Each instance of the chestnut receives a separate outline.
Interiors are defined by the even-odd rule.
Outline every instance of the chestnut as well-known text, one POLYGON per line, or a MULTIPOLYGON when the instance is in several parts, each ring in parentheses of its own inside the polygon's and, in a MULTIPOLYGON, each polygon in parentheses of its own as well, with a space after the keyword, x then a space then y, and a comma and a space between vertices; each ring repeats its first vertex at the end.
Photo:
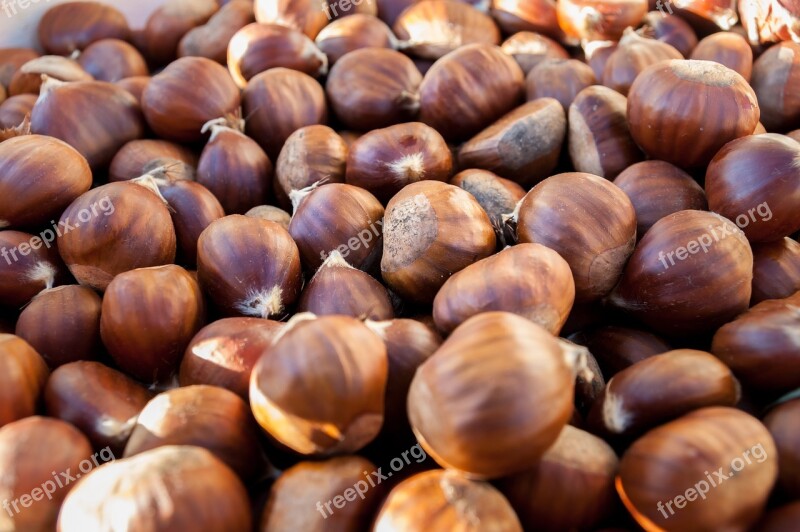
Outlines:
POLYGON ((91 446, 85 436, 70 424, 56 419, 34 416, 3 426, 0 430, 0 469, 4 472, 3 495, 6 506, 0 517, 0 526, 4 530, 55 530, 60 507, 65 498, 72 488, 71 483, 97 465, 97 455, 93 455, 91 446))
POLYGON ((141 107, 142 98, 144 91, 151 80, 151 76, 132 76, 134 77, 125 78, 115 82, 116 85, 124 89, 134 96, 141 107))
POLYGON ((800 202, 800 188, 797 184, 800 177, 800 144, 785 136, 777 134, 748 135, 728 143, 715 155, 706 172, 705 187, 710 209, 735 222, 751 242, 764 242, 778 240, 795 232, 800 228, 800 211, 796 208, 800 202))
POLYGON ((642 360, 671 350, 670 345, 663 339, 649 332, 625 327, 613 326, 605 326, 597 328, 578 332, 568 336, 569 340, 580 345, 587 347, 600 366, 603 375, 608 378, 642 360))
POLYGON ((386 347, 381 339, 359 320, 345 316, 325 316, 317 318, 310 314, 300 314, 294 317, 252 371, 250 387, 250 404, 257 421, 271 437, 299 454, 323 456, 353 453, 372 441, 380 430, 384 417, 384 399, 388 369, 386 347))
POLYGON ((643 35, 666 43, 672 46, 680 52, 683 57, 689 57, 692 51, 697 44, 698 40, 696 33, 688 23, 678 16, 660 12, 661 11, 651 11, 644 16, 642 20, 643 25, 643 35))
POLYGON ((94 361, 78 361, 65 364, 56 369, 48 380, 44 392, 47 415, 71 423, 86 435, 95 449, 102 449, 108 447, 113 455, 121 457, 128 439, 136 423, 136 418, 151 398, 152 394, 140 384, 120 372, 94 361))
POLYGON ((115 515, 115 522, 126 529, 181 530, 201 528, 209 530, 252 530, 252 522, 250 504, 246 489, 234 472, 207 450, 194 446, 165 446, 102 466, 88 475, 67 495, 58 518, 58 530, 62 532, 79 532, 87 530, 100 530, 108 526, 109 515, 115 515), (97 493, 103 493, 103 497, 97 497, 97 493))
POLYGON ((585 60, 594 73, 596 79, 602 81, 606 65, 611 55, 615 52, 618 47, 618 41, 594 41, 583 44, 585 60))
POLYGON ((3 191, 3 199, 0 203, 0 228, 15 227, 36 227, 46 225, 61 214, 68 205, 89 189, 92 183, 92 172, 85 157, 70 145, 56 138, 40 135, 23 135, 0 142, 0 187, 3 191))
POLYGON ((92 81, 93 77, 84 70, 76 60, 59 56, 42 56, 31 60, 21 66, 16 72, 11 80, 8 90, 9 95, 13 96, 27 93, 38 94, 44 81, 44 75, 52 79, 68 82, 77 81, 92 81))
POLYGON ((751 300, 751 306, 769 299, 782 299, 790 296, 800 290, 800 243, 787 237, 780 240, 753 245, 754 264, 753 273, 753 286, 751 300))
POLYGON ((459 47, 473 43, 500 44, 500 31, 490 16, 480 11, 468 3, 454 0, 422 0, 412 4, 399 15, 393 26, 394 33, 400 41, 399 47, 413 56, 424 59, 436 60, 459 47))
POLYGON ((761 120, 768 131, 782 131, 794 129, 800 127, 800 100, 797 88, 800 83, 800 44, 788 40, 771 47, 762 54, 754 63, 751 84, 758 98, 758 103, 761 108, 761 120))
POLYGON ((252 23, 242 28, 231 38, 228 49, 227 64, 234 81, 243 89, 255 75, 271 68, 283 67, 303 72, 315 77, 326 74, 328 69, 327 56, 319 50, 313 41, 301 31, 277 24, 252 23))
POLYGON ((138 268, 168 264, 174 261, 176 250, 176 237, 167 206, 155 192, 135 183, 121 182, 99 186, 81 195, 64 212, 55 231, 59 234, 58 251, 72 274, 80 284, 103 291, 117 274, 138 268))
POLYGON ((288 231, 291 219, 291 215, 287 212, 277 207, 269 205, 260 205, 249 210, 245 215, 248 216, 258 218, 277 223, 288 231))
POLYGON ((83 1, 74 1, 51 7, 45 11, 38 24, 38 35, 39 41, 47 53, 67 56, 77 50, 83 50, 93 43, 102 39, 117 39, 125 41, 130 39, 130 30, 125 17, 119 10, 112 6, 95 2, 83 1))
POLYGON ((669 44, 658 40, 646 38, 641 36, 631 28, 627 28, 616 49, 608 58, 604 68, 602 80, 602 84, 627 96, 631 86, 640 73, 650 66, 663 61, 684 59, 682 54, 669 44))
POLYGON ((711 347, 711 352, 729 366, 746 387, 773 394, 790 391, 800 386, 800 378, 797 373, 788 369, 796 366, 800 351, 797 346, 796 335, 800 320, 797 307, 800 302, 800 294, 796 293, 788 298, 776 300, 768 300, 756 305, 745 313, 719 328, 714 335, 711 347))
POLYGON ((3 259, 0 263, 0 305, 11 307, 22 307, 43 290, 63 283, 64 269, 56 248, 53 244, 59 230, 53 221, 53 229, 48 228, 37 236, 23 232, 8 230, 0 231, 0 255, 3 259))
POLYGON ((243 115, 248 117, 246 124, 246 133, 258 142, 272 161, 276 161, 283 145, 291 134, 305 126, 324 123, 327 118, 327 110, 325 93, 321 85, 312 77, 300 72, 284 68, 274 68, 253 77, 242 92, 243 115))
POLYGON ((240 106, 239 90, 224 67, 209 59, 198 57, 184 57, 173 62, 151 80, 142 96, 142 109, 150 127, 159 137, 179 142, 193 142, 203 139, 202 128, 207 122, 233 114, 240 106))
POLYGON ((641 72, 632 85, 628 95, 628 119, 632 136, 638 145, 652 158, 663 160, 683 168, 706 166, 716 152, 729 141, 752 133, 759 120, 759 107, 753 90, 737 72, 717 63, 708 61, 672 60, 653 65, 641 72))
POLYGON ((615 0, 611 1, 597 0, 557 0, 557 15, 559 25, 569 39, 574 42, 620 40, 624 31, 629 27, 636 27, 648 11, 648 0, 615 0))
POLYGON ((156 66, 163 66, 176 58, 179 44, 183 37, 192 29, 206 23, 219 9, 219 0, 165 0, 150 14, 141 32, 141 43, 138 47, 143 50, 151 63, 156 66))
POLYGON ((36 102, 38 96, 31 94, 20 94, 22 95, 12 96, 0 103, 0 130, 16 127, 21 124, 26 117, 29 117, 36 102))
POLYGON ((473 44, 459 48, 437 61, 426 74, 419 87, 419 98, 420 120, 437 130, 448 140, 464 139, 476 134, 514 108, 520 100, 524 80, 522 71, 515 61, 496 46, 485 44, 473 44))
POLYGON ((381 268, 382 277, 392 290, 411 302, 431 303, 437 291, 452 274, 493 253, 496 245, 496 238, 490 220, 473 196, 457 187, 436 181, 425 180, 409 185, 396 194, 387 205, 383 222, 384 241, 381 268))
POLYGON ((299 253, 296 245, 287 231, 275 222, 239 215, 230 215, 212 222, 200 236, 197 247, 198 279, 203 290, 224 313, 266 318, 284 314, 288 306, 293 304, 299 294, 302 282, 299 253))
POLYGON ((523 31, 528 31, 540 33, 552 39, 563 41, 564 34, 558 24, 555 0, 491 0, 491 14, 505 34, 514 34, 523 31))
POLYGON ((777 476, 777 454, 774 442, 766 428, 756 419, 742 411, 727 407, 710 407, 698 410, 650 431, 630 446, 621 458, 616 484, 618 494, 631 514, 642 527, 682 530, 688 528, 746 531, 761 515, 777 476))
POLYGON ((365 134, 353 143, 347 156, 345 179, 348 184, 360 187, 368 191, 384 204, 408 184, 424 180, 432 180, 446 182, 452 174, 453 160, 449 147, 443 137, 434 129, 420 122, 411 122, 371 131, 365 134))
POLYGON ((365 131, 385 127, 412 119, 416 116, 420 105, 418 90, 423 78, 411 59, 401 53, 388 48, 362 48, 351 52, 341 57, 331 69, 326 84, 326 93, 336 115, 346 127, 365 131))
POLYGON ((45 362, 36 350, 22 338, 9 334, 0 334, 0 372, 2 383, 0 390, 0 427, 21 419, 33 416, 37 411, 44 387, 49 375, 49 371, 45 362))
POLYGON ((568 142, 570 158, 576 170, 600 176, 612 180, 622 171, 642 160, 644 156, 632 139, 626 116, 627 99, 612 89, 599 85, 595 85, 582 90, 569 107, 568 118, 569 129, 568 142))
POLYGON ((559 340, 540 326, 522 317, 506 312, 483 312, 463 322, 431 357, 418 368, 410 388, 408 400, 409 416, 415 435, 427 452, 442 466, 462 472, 474 478, 496 478, 520 472, 535 465, 554 442, 572 415, 575 368, 580 362, 581 348, 559 340))
POLYGON ((526 529, 548 531, 579 530, 595 529, 612 514, 616 503, 614 480, 619 462, 617 455, 605 441, 582 430, 566 425, 554 444, 544 454, 538 464, 531 468, 498 481, 497 486, 508 499, 526 529), (579 489, 582 495, 577 499, 572 496, 579 489))
POLYGON ((454 471, 435 470, 416 474, 395 487, 389 494, 376 518, 373 530, 401 530, 417 532, 430 529, 451 530, 469 530, 477 527, 498 532, 522 532, 522 527, 516 514, 506 498, 495 488, 489 484, 468 479, 454 471))
POLYGON ((772 409, 763 421, 775 441, 778 453, 778 462, 779 470, 778 483, 784 493, 795 499, 800 495, 800 477, 798 473, 800 469, 800 447, 797 443, 798 435, 796 429, 798 416, 800 412, 800 399, 795 398, 779 404, 772 409))
POLYGON ((213 322, 202 329, 194 336, 186 349, 180 368, 179 382, 182 387, 197 384, 206 384, 227 389, 248 400, 250 375, 256 362, 269 348, 273 340, 284 325, 267 319, 238 317, 226 318, 213 322))
POLYGON ((568 110, 576 95, 584 89, 596 83, 596 79, 591 67, 580 61, 572 59, 544 59, 526 75, 526 97, 528 101, 546 97, 555 98, 561 104, 565 111, 568 110))
POLYGON ((384 209, 378 200, 367 191, 355 186, 339 183, 333 183, 297 193, 294 196, 297 206, 289 226, 289 232, 299 248, 303 265, 306 269, 312 272, 321 266, 329 254, 336 250, 354 267, 366 271, 372 271, 381 259, 384 209))
POLYGON ((744 37, 732 32, 718 32, 703 38, 692 51, 689 59, 715 61, 739 73, 746 81, 750 82, 753 64, 753 51, 744 37))
POLYGON ((309 312, 319 315, 344 315, 362 319, 379 320, 388 320, 394 318, 394 312, 387 289, 371 276, 351 266, 338 251, 334 250, 328 256, 303 290, 298 305, 298 312, 309 312))
POLYGON ((565 49, 557 42, 541 34, 529 31, 521 31, 510 36, 502 43, 501 48, 505 53, 512 56, 516 61, 526 76, 541 62, 547 59, 569 59, 569 55, 565 49))
POLYGON ((336 19, 320 31, 315 40, 316 45, 327 57, 329 65, 333 65, 342 57, 352 51, 363 48, 397 48, 397 40, 389 26, 378 18, 369 14, 356 13, 340 19, 336 19))
POLYGON ((292 205, 291 196, 293 192, 301 190, 318 183, 340 183, 344 181, 345 166, 348 152, 348 147, 342 137, 329 127, 322 125, 312 125, 298 129, 288 137, 276 161, 275 176, 273 182, 275 195, 280 205, 288 210, 292 205))
POLYGON ((78 58, 78 62, 85 71, 99 81, 116 82, 125 78, 148 75, 149 71, 145 60, 136 48, 124 41, 116 39, 103 39, 93 43, 84 50, 78 58))
POLYGON ((622 274, 623 268, 634 249, 636 238, 636 220, 633 206, 623 191, 603 178, 586 173, 574 172, 549 177, 534 187, 519 204, 515 216, 519 241, 542 244, 558 252, 569 264, 574 277, 576 301, 584 302, 595 301, 607 295, 614 287, 622 274))
POLYGON ((315 0, 254 0, 253 5, 257 22, 267 24, 279 24, 296 29, 306 34, 309 38, 314 39, 320 31, 330 20, 326 14, 324 8, 315 0))
POLYGON ((0 48, 0 83, 4 88, 8 89, 12 79, 17 70, 23 65, 29 61, 36 58, 40 55, 37 51, 30 48, 0 48))
POLYGON ((708 210, 708 205, 704 191, 691 176, 675 166, 663 161, 651 160, 630 165, 612 181, 628 195, 636 211, 637 227, 637 234, 641 237, 658 221, 668 215, 684 210, 708 210))
POLYGON ((507 311, 524 317, 557 335, 565 323, 574 302, 575 286, 568 263, 557 252, 538 244, 520 244, 468 266, 448 279, 437 293, 433 303, 433 317, 438 329, 446 335, 472 316, 486 311, 507 311))
POLYGON ((655 332, 671 336, 689 336, 711 332, 748 308, 751 294, 753 255, 744 233, 728 220, 716 214, 702 211, 684 210, 667 216, 655 223, 638 244, 609 300, 615 306, 627 312, 644 323, 655 332), (707 265, 714 263, 716 268, 710 270, 707 265))
POLYGON ((100 329, 101 298, 90 288, 77 285, 66 285, 45 290, 38 294, 25 308, 20 315, 16 325, 15 334, 27 341, 40 354, 50 367, 54 368, 67 363, 79 360, 91 360, 98 356, 101 350, 100 329))
POLYGON ((139 139, 128 142, 120 148, 112 160, 109 169, 109 181, 126 181, 139 177, 160 166, 173 164, 179 162, 193 168, 197 167, 198 157, 192 150, 184 146, 169 141, 150 139, 139 139))
POLYGON ((256 21, 251 0, 233 0, 222 5, 218 11, 212 15, 206 24, 192 28, 180 39, 177 52, 179 57, 192 56, 206 57, 219 63, 225 65, 227 60, 228 48, 229 43, 238 30, 256 21))
POLYGON ((461 171, 450 180, 450 184, 457 186, 467 191, 473 196, 488 215, 494 226, 499 226, 503 215, 513 212, 517 203, 525 196, 525 190, 518 184, 513 181, 500 177, 486 170, 473 169, 461 171))
POLYGON ((330 529, 347 530, 368 530, 385 490, 383 485, 377 484, 373 487, 368 481, 372 480, 371 473, 377 469, 370 461, 358 456, 342 456, 318 462, 302 461, 284 471, 271 487, 261 519, 259 532, 277 532, 287 530, 301 530, 305 532, 323 532, 330 529), (307 511, 313 507, 318 511, 307 511))

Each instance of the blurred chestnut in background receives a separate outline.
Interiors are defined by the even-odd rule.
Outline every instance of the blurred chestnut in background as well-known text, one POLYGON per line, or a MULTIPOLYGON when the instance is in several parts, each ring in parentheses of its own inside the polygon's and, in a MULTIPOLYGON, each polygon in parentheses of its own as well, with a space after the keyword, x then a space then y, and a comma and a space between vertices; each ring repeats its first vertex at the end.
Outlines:
POLYGON ((235 0, 225 3, 203 26, 198 26, 188 31, 182 38, 178 46, 178 57, 193 56, 206 57, 224 65, 227 61, 228 45, 237 31, 251 23, 255 22, 252 0, 235 0))
POLYGON ((193 168, 197 166, 198 157, 192 150, 184 146, 168 141, 152 139, 137 139, 127 143, 119 149, 111 162, 109 169, 109 181, 125 181, 139 177, 156 168, 163 165, 171 165, 178 162, 193 168))
POLYGON ((323 8, 316 0, 254 0, 253 5, 257 22, 265 24, 280 24, 301 31, 313 40, 324 26, 330 21, 323 8))
POLYGON ((141 34, 141 43, 140 47, 151 62, 156 66, 162 66, 174 60, 177 56, 178 47, 181 40, 190 30, 206 23, 219 8, 219 0, 165 0, 151 14, 147 20, 141 34))
POLYGON ((49 376, 49 371, 45 362, 35 349, 22 338, 9 334, 0 334, 0 381, 2 385, 0 389, 0 428, 15 421, 32 416, 37 412, 45 384, 49 376))
POLYGON ((509 36, 502 44, 501 49, 507 54, 512 56, 516 61, 522 70, 524 75, 528 75, 530 71, 543 61, 547 59, 569 59, 569 55, 565 49, 557 42, 545 36, 538 33, 527 31, 522 31, 509 36))
POLYGON ((691 26, 681 18, 676 15, 667 14, 660 11, 651 11, 642 18, 643 28, 642 34, 646 37, 650 37, 668 44, 672 46, 680 52, 682 56, 688 58, 698 42, 697 36, 691 26))
POLYGON ((18 69, 27 62, 38 57, 40 53, 30 48, 0 48, 0 84, 7 89, 9 88, 12 78, 18 69))
POLYGON ((97 357, 101 351, 100 328, 101 299, 91 288, 77 285, 66 285, 42 291, 24 308, 17 321, 15 334, 27 341, 44 359, 50 367, 54 368, 67 363, 80 360, 91 360, 97 357))
POLYGON ((528 101, 546 97, 554 98, 559 101, 566 112, 577 94, 587 87, 596 83, 596 79, 592 70, 586 63, 572 59, 543 59, 526 75, 526 97, 528 101))
POLYGON ((744 37, 732 32, 718 32, 703 38, 692 51, 690 59, 714 61, 738 72, 746 81, 750 81, 753 63, 753 51, 744 37))
POLYGON ((66 82, 79 81, 92 81, 93 77, 84 70, 76 60, 59 56, 42 56, 31 60, 24 64, 16 71, 11 80, 8 91, 10 96, 28 93, 39 94, 45 75, 49 78, 66 82))
POLYGON ((636 27, 648 11, 648 0, 557 0, 557 14, 559 26, 570 39, 576 42, 586 41, 619 40, 622 36, 625 29, 629 27, 636 27))
POLYGON ((787 237, 780 240, 753 245, 754 265, 754 273, 751 306, 769 299, 782 299, 790 296, 800 290, 800 243, 787 237))
POLYGON ((48 380, 44 393, 47 415, 70 423, 82 431, 89 439, 95 450, 109 447, 113 456, 121 458, 126 443, 136 423, 136 418, 153 395, 141 385, 122 373, 97 362, 89 361, 78 361, 65 364, 54 371, 48 380))
POLYGON ((113 6, 90 1, 76 1, 53 6, 45 11, 38 23, 38 40, 48 53, 67 56, 77 50, 84 50, 91 44, 102 39, 118 39, 126 42, 130 37, 130 29, 124 15, 113 6))
POLYGON ((800 518, 800 501, 795 501, 765 512, 763 518, 757 525, 758 530, 762 532, 784 532, 791 531, 800 518))
POLYGON ((651 333, 641 330, 615 326, 605 326, 580 332, 569 335, 568 340, 588 348, 598 363, 604 376, 609 379, 619 372, 646 358, 672 350, 666 341, 651 333))
POLYGON ((784 131, 800 127, 800 61, 800 43, 786 41, 771 47, 762 54, 754 63, 751 82, 753 89, 758 97, 758 103, 761 108, 761 121, 769 132, 784 131))
POLYGON ((505 34, 513 34, 524 31, 538 32, 548 37, 559 41, 563 40, 564 35, 558 24, 555 0, 492 0, 490 12, 505 34))
POLYGON ((736 6, 737 0, 682 0, 673 5, 678 8, 677 13, 691 24, 699 34, 707 34, 721 30, 730 30, 735 26, 738 20, 736 6))
POLYGON ((749 1, 739 0, 738 5, 739 18, 749 40, 753 44, 765 43, 775 41, 800 41, 800 29, 797 24, 800 13, 800 6, 790 1, 780 0, 761 0, 749 1))
POLYGON ((473 169, 460 172, 450 180, 450 184, 457 186, 467 191, 473 196, 488 215, 494 226, 500 226, 502 215, 512 213, 516 205, 525 195, 525 190, 518 184, 512 181, 498 176, 486 170, 473 169))
POLYGON ((631 28, 627 28, 623 36, 614 52, 609 56, 604 68, 602 79, 602 84, 617 91, 623 95, 627 95, 635 79, 648 67, 660 62, 670 60, 680 60, 684 58, 679 51, 667 43, 657 40, 643 37, 631 28))
POLYGON ((31 94, 20 94, 22 95, 12 96, 0 103, 0 130, 15 127, 21 124, 27 115, 29 117, 36 102, 38 96, 31 94))
POLYGON ((78 62, 85 71, 99 81, 117 82, 122 79, 137 76, 145 76, 149 74, 148 67, 144 58, 135 47, 124 41, 116 39, 104 39, 95 42, 85 49, 78 58, 78 62))
POLYGON ((124 78, 114 83, 129 92, 136 99, 141 107, 142 98, 144 91, 152 78, 149 76, 132 76, 134 77, 124 78))
POLYGON ((615 52, 618 47, 618 41, 594 41, 586 43, 583 47, 584 49, 584 57, 586 62, 592 69, 597 80, 602 80, 607 62, 611 55, 615 52))
POLYGON ((628 118, 632 136, 639 146, 652 158, 660 159, 684 168, 700 167, 706 165, 721 147, 730 141, 752 133, 759 120, 759 107, 753 90, 738 73, 720 64, 708 61, 674 60, 659 63, 646 69, 637 77, 628 94, 628 118))
POLYGON ((797 420, 800 413, 800 400, 796 398, 776 405, 763 420, 765 425, 770 432, 775 441, 778 453, 778 460, 779 474, 778 483, 784 493, 795 499, 800 497, 800 454, 800 446, 798 445, 797 420))
POLYGON ((349 52, 363 48, 397 48, 397 40, 389 26, 378 18, 371 15, 360 13, 356 13, 333 21, 320 31, 315 40, 316 46, 328 57, 328 64, 332 65, 349 52))
POLYGON ((41 237, 22 232, 9 230, 0 231, 0 255, 3 259, 0 263, 0 305, 10 307, 21 307, 28 303, 33 297, 44 289, 51 288, 63 282, 65 273, 56 248, 51 246, 52 242, 44 243, 43 239, 55 239, 58 229, 48 229, 42 232, 41 237))
POLYGON ((684 210, 708 210, 708 205, 704 191, 691 176, 675 166, 663 161, 651 160, 634 164, 625 169, 612 181, 627 194, 636 211, 637 235, 641 238, 658 221, 668 215, 684 210))

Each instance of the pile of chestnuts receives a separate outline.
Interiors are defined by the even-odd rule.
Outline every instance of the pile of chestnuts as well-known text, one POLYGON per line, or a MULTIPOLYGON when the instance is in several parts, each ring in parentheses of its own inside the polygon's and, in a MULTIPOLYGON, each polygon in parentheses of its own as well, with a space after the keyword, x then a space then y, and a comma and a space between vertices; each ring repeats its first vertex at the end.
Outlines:
POLYGON ((323 532, 715 531, 797 532, 800 517, 800 3, 789 0, 165 0, 139 28, 104 2, 41 3, 37 48, 0 49, 0 532, 323 532))

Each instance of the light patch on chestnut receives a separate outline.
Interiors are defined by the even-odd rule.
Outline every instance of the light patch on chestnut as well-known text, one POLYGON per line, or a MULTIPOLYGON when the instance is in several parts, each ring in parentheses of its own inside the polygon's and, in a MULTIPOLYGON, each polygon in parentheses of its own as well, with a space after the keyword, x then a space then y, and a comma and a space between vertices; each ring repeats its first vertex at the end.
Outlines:
POLYGON ((610 431, 617 434, 623 433, 630 424, 631 418, 631 413, 625 409, 622 397, 614 393, 611 389, 611 382, 609 382, 606 389, 605 398, 603 405, 603 422, 605 427, 610 431))
POLYGON ((249 290, 245 299, 235 304, 235 309, 244 315, 265 318, 282 313, 284 308, 282 300, 282 289, 277 284, 268 290, 249 290))
POLYGON ((38 261, 27 273, 27 278, 34 282, 44 282, 47 289, 53 288, 53 286, 57 272, 56 268, 48 262, 44 261, 38 261))
POLYGON ((728 87, 734 85, 741 77, 738 73, 714 61, 694 60, 686 60, 684 61, 671 61, 670 66, 673 73, 679 78, 686 81, 716 87, 728 87))
POLYGON ((415 261, 436 239, 438 232, 438 218, 432 205, 424 193, 401 201, 392 208, 392 216, 386 218, 384 230, 384 253, 381 266, 383 271, 393 272, 402 269, 415 261))
POLYGON ((386 163, 387 167, 397 179, 407 182, 415 182, 424 178, 425 174, 425 164, 424 155, 421 151, 416 153, 408 154, 392 162, 386 163))
POLYGON ((571 105, 569 111, 569 153, 575 167, 580 169, 585 172, 601 176, 605 175, 604 174, 600 156, 593 132, 587 123, 583 114, 575 105, 571 105))

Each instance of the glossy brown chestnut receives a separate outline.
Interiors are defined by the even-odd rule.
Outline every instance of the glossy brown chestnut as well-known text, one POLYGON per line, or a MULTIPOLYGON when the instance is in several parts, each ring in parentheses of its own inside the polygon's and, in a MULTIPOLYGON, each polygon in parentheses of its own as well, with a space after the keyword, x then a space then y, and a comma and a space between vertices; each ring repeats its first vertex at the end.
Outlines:
POLYGON ((490 220, 473 196, 458 187, 435 181, 422 181, 407 186, 391 199, 386 208, 383 224, 384 240, 381 268, 382 277, 392 290, 408 300, 423 303, 432 303, 437 291, 452 274, 493 253, 496 245, 496 238, 490 220))
POLYGON ((43 56, 31 60, 21 66, 16 72, 11 80, 9 87, 9 95, 16 95, 29 93, 38 94, 43 83, 43 76, 62 81, 90 81, 94 78, 84 70, 76 60, 59 56, 43 56))
POLYGON ((299 251, 288 232, 275 222, 239 215, 230 215, 213 222, 202 233, 198 241, 198 279, 204 291, 222 311, 229 314, 251 316, 266 318, 283 315, 298 297, 302 283, 299 251))
POLYGON ((233 0, 222 6, 204 25, 193 28, 184 35, 178 46, 178 57, 197 56, 209 58, 221 64, 226 64, 228 51, 228 44, 238 30, 255 21, 252 0, 233 0))
POLYGON ((332 67, 326 83, 326 92, 336 115, 346 127, 364 131, 385 127, 414 118, 419 110, 420 103, 418 91, 423 78, 411 59, 397 51, 384 48, 365 48, 356 50, 345 55, 332 67))
POLYGON ((609 56, 604 68, 602 84, 627 96, 631 86, 640 73, 649 67, 663 61, 684 59, 682 54, 672 46, 662 41, 643 37, 631 28, 627 28, 615 51, 609 56))
POLYGON ((656 332, 672 336, 687 336, 710 333, 748 308, 751 294, 753 255, 744 233, 728 220, 716 214, 702 211, 686 210, 669 215, 656 222, 640 241, 626 267, 619 284, 610 297, 610 303, 634 316, 656 332), (715 267, 711 269, 707 266, 713 263, 715 267))
POLYGON ((84 50, 91 44, 102 39, 119 39, 125 41, 130 39, 130 29, 124 15, 113 6, 95 2, 77 1, 50 7, 44 14, 38 24, 38 40, 48 53, 66 56, 77 50, 84 50))
POLYGON ((496 46, 484 44, 472 44, 458 49, 436 62, 426 74, 419 88, 420 120, 434 128, 448 140, 465 139, 477 133, 514 108, 520 100, 524 80, 522 71, 513 59, 496 46))
POLYGON ((628 118, 632 136, 639 146, 652 158, 663 160, 684 168, 705 166, 719 149, 729 141, 752 133, 759 120, 759 107, 753 90, 738 73, 720 64, 707 61, 675 60, 660 63, 647 68, 637 77, 628 94, 628 118))
POLYGON ((550 38, 560 41, 564 38, 564 34, 558 24, 556 9, 557 0, 491 0, 491 14, 503 31, 508 35, 523 31, 538 32, 550 38))
POLYGON ((0 334, 0 378, 2 382, 0 389, 0 427, 21 419, 34 415, 37 411, 44 388, 49 376, 49 371, 45 362, 35 349, 22 338, 9 334, 0 334))
POLYGON ((63 213, 56 231, 62 233, 58 242, 59 253, 72 274, 80 284, 103 291, 117 274, 134 269, 173 263, 176 251, 176 237, 168 208, 164 202, 155 192, 135 183, 121 182, 107 184, 88 191, 75 200, 63 213))
POLYGON ((782 299, 790 296, 800 290, 800 243, 787 237, 773 242, 757 244, 753 246, 754 264, 754 273, 751 306, 769 299, 782 299))
POLYGON ((645 158, 632 139, 627 121, 626 112, 627 101, 625 97, 610 88, 597 85, 586 88, 579 93, 569 108, 568 119, 569 129, 568 142, 570 158, 576 170, 597 175, 612 180, 622 171, 645 158))
POLYGON ((503 215, 513 212, 517 204, 525 195, 525 190, 518 184, 510 180, 502 178, 486 170, 473 169, 460 172, 451 179, 450 184, 457 186, 467 191, 473 196, 488 215, 494 226, 499 226, 503 215))
POLYGON ((52 242, 56 237, 58 229, 53 221, 53 230, 49 227, 37 236, 22 232, 10 230, 0 231, 0 255, 3 259, 0 263, 0 305, 21 308, 42 290, 56 286, 64 281, 64 267, 52 242))
POLYGON ((301 72, 283 68, 275 68, 254 76, 242 93, 243 112, 248 118, 246 125, 246 133, 258 142, 273 162, 276 160, 284 143, 292 133, 304 126, 324 123, 327 118, 327 110, 325 93, 321 85, 313 78, 301 72))
POLYGON ((587 87, 595 84, 596 80, 592 69, 586 64, 580 61, 572 59, 544 59, 526 75, 526 97, 528 101, 546 97, 555 98, 561 104, 565 111, 569 109, 570 105, 577 94, 587 87))
POLYGON ((718 32, 706 37, 699 42, 692 52, 690 58, 694 60, 705 60, 717 62, 739 73, 745 80, 750 81, 753 64, 753 51, 744 37, 732 32, 718 32))
POLYGON ((291 219, 291 215, 287 212, 277 207, 268 205, 260 205, 249 210, 245 215, 270 221, 277 223, 283 227, 288 231, 291 219))
POLYGON ((22 95, 12 96, 0 103, 0 130, 15 127, 21 124, 27 115, 29 117, 36 102, 38 96, 31 94, 20 94, 22 95))
POLYGON ((192 29, 206 23, 219 8, 218 0, 167 0, 151 13, 142 31, 141 43, 140 47, 153 65, 160 66, 165 65, 176 58, 179 44, 182 38, 192 29))
POLYGON ((383 341, 360 321, 347 316, 325 316, 317 318, 310 314, 299 314, 287 326, 266 355, 261 358, 253 370, 250 387, 250 404, 257 421, 272 438, 300 454, 322 456, 353 453, 366 445, 378 434, 384 419, 384 405, 388 368, 388 359, 383 341))
POLYGON ((255 15, 257 22, 267 24, 280 24, 301 31, 313 40, 320 31, 331 20, 326 14, 323 6, 315 0, 254 0, 255 15))
POLYGON ((645 331, 623 327, 613 326, 605 326, 572 334, 567 338, 571 341, 588 348, 598 363, 604 376, 609 379, 619 372, 642 360, 672 350, 666 341, 651 333, 645 331))
POLYGON ((795 398, 775 406, 763 420, 765 425, 774 438, 778 453, 779 476, 778 482, 784 493, 795 499, 800 497, 800 477, 798 473, 800 469, 800 446, 798 446, 798 435, 796 430, 798 415, 800 415, 800 399, 795 398))
POLYGON ((434 129, 420 122, 411 122, 368 132, 353 143, 348 152, 345 178, 348 184, 364 188, 385 204, 398 192, 409 184, 424 180, 447 181, 453 173, 453 159, 449 148, 443 137, 434 129))
POLYGON ((643 35, 666 43, 672 46, 680 52, 683 56, 688 58, 698 41, 697 35, 690 25, 678 16, 660 12, 661 11, 650 11, 642 20, 644 27, 643 35))
POLYGON ((636 27, 648 11, 648 0, 557 0, 557 15, 559 25, 568 38, 576 42, 589 41, 619 40, 622 36, 625 29, 629 27, 636 27))
POLYGON ((519 241, 542 244, 558 252, 569 264, 575 281, 576 301, 588 302, 597 300, 607 295, 617 283, 636 243, 636 221, 634 207, 623 191, 606 180, 591 174, 576 172, 556 175, 543 181, 531 190, 519 205, 516 216, 519 241))
POLYGON ((146 76, 149 72, 145 59, 136 48, 124 41, 116 39, 103 39, 93 43, 84 50, 78 58, 78 62, 85 71, 99 81, 115 82, 125 78, 137 76, 146 76))
POLYGON ((368 14, 356 13, 333 21, 320 31, 315 40, 316 46, 328 57, 328 64, 332 65, 349 52, 363 48, 397 48, 397 40, 389 27, 382 21, 376 17, 368 14))
POLYGON ((0 51, 0 85, 8 89, 12 79, 17 70, 24 64, 33 59, 39 57, 39 53, 30 48, 2 48, 0 51))
POLYGON ((178 161, 193 168, 197 166, 198 156, 189 148, 169 141, 150 139, 139 139, 127 143, 116 153, 109 167, 109 182, 126 181, 139 177, 160 166, 173 164, 178 161))
POLYGON ((710 209, 735 222, 744 232, 751 242, 763 242, 777 240, 790 235, 800 229, 800 212, 797 208, 800 197, 800 188, 797 184, 800 179, 800 145, 785 136, 777 134, 749 135, 728 143, 721 149, 710 163, 706 173, 705 187, 710 209))
POLYGON ((123 374, 98 362, 88 361, 78 361, 66 364, 56 369, 48 380, 44 392, 46 409, 49 416, 71 423, 86 435, 95 449, 109 448, 114 457, 122 457, 125 445, 136 423, 136 418, 151 398, 152 394, 140 384, 123 374))
POLYGON ((541 62, 546 59, 569 59, 569 55, 565 49, 557 42, 545 36, 538 33, 527 31, 522 31, 512 35, 502 43, 501 49, 507 54, 512 56, 515 59, 525 75, 526 75, 541 62))

